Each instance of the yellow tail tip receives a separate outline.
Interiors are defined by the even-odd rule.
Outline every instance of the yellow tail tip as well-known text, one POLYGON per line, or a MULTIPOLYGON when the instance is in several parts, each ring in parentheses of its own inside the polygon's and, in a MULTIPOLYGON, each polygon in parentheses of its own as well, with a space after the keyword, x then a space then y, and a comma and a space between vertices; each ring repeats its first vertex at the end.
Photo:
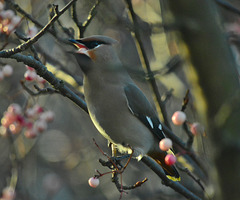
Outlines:
POLYGON ((181 181, 181 177, 176 178, 176 177, 168 175, 166 175, 168 179, 172 180, 173 181, 181 181))

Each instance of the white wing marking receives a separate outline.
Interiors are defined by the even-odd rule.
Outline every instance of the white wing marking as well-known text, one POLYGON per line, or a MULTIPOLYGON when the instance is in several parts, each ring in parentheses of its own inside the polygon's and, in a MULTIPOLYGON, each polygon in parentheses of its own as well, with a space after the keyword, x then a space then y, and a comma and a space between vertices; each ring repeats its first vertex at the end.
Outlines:
POLYGON ((146 116, 147 119, 149 124, 150 124, 150 125, 153 130, 153 123, 150 117, 146 116))

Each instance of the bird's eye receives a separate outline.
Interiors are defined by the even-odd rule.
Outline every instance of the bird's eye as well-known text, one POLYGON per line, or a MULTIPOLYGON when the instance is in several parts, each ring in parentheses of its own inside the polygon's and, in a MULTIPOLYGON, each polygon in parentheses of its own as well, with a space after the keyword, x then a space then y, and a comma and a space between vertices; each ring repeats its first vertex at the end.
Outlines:
POLYGON ((85 45, 90 49, 92 49, 100 45, 101 43, 97 41, 92 41, 87 44, 89 45, 85 45))

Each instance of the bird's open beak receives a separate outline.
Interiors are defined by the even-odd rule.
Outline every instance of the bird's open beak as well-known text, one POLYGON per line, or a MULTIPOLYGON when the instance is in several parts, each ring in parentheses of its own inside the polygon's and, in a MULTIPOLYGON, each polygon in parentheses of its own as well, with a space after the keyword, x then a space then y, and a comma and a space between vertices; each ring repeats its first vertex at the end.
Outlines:
POLYGON ((76 40, 72 39, 68 40, 75 46, 77 47, 78 51, 75 53, 83 54, 89 57, 90 57, 89 53, 88 52, 88 48, 83 44, 76 40))

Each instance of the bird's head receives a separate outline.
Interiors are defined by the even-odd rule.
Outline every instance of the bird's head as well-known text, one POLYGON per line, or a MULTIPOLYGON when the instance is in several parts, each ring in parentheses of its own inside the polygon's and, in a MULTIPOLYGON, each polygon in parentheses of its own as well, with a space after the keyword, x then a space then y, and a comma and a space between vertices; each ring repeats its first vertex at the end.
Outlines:
POLYGON ((84 72, 88 71, 93 65, 112 65, 115 63, 114 62, 118 61, 118 57, 113 45, 117 43, 117 41, 107 36, 96 35, 94 36, 88 37, 77 40, 72 39, 68 40, 78 49, 74 54, 79 64, 83 71, 84 72))

